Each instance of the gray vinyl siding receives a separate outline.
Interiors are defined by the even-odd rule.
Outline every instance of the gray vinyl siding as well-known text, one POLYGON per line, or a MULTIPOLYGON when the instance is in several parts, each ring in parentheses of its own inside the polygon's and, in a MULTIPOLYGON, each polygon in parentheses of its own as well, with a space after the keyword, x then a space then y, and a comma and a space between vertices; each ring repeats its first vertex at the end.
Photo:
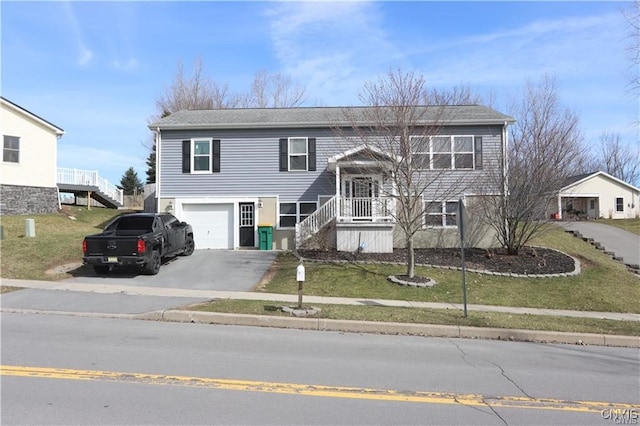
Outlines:
MULTIPOLYGON (((327 158, 355 147, 358 143, 338 140, 331 129, 324 128, 302 129, 201 130, 165 130, 161 132, 160 165, 159 169, 160 197, 232 197, 277 195, 281 202, 317 201, 319 196, 335 195, 335 175, 327 170, 327 158), (220 172, 208 174, 182 174, 182 141, 198 137, 220 139, 220 172), (280 172, 279 167, 279 139, 289 137, 305 137, 316 138, 316 171, 299 171, 280 172)), ((483 136, 484 170, 447 171, 437 174, 442 187, 463 187, 462 193, 478 192, 477 183, 489 167, 489 161, 498 159, 502 152, 502 125, 479 126, 475 125, 451 127, 442 130, 443 134, 483 136)))

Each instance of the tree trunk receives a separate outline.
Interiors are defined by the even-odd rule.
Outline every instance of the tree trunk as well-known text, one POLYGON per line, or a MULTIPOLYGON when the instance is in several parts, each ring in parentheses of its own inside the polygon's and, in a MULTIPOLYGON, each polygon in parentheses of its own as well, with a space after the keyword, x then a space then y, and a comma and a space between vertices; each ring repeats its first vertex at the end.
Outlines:
POLYGON ((414 245, 413 236, 410 236, 407 240, 406 244, 407 248, 407 271, 406 275, 410 278, 413 278, 415 275, 415 262, 414 245))

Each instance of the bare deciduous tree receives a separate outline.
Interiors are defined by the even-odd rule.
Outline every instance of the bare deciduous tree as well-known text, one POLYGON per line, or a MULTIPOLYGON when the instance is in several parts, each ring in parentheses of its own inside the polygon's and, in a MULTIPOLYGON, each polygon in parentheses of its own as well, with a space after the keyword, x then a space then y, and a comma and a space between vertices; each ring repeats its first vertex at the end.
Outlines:
MULTIPOLYGON (((349 123, 348 130, 337 128, 338 136, 352 147, 362 147, 361 154, 379 170, 384 170, 386 178, 379 189, 382 196, 392 200, 395 207, 388 212, 402 232, 407 253, 407 266, 406 275, 412 279, 415 275, 414 237, 424 226, 424 218, 430 207, 426 200, 434 203, 449 200, 463 191, 457 179, 440 179, 446 170, 430 170, 429 149, 430 137, 437 135, 444 124, 447 107, 443 105, 435 106, 436 101, 430 101, 430 93, 422 76, 398 70, 389 72, 378 80, 366 83, 359 96, 361 102, 366 108, 356 110, 348 109, 344 111, 345 120, 349 123)), ((441 99, 454 99, 443 93, 441 99)))
POLYGON ((238 105, 240 101, 239 96, 233 95, 230 91, 227 83, 220 84, 205 76, 201 58, 197 58, 194 63, 190 76, 185 76, 183 64, 178 63, 176 74, 171 84, 166 90, 164 94, 158 98, 156 102, 157 118, 184 109, 215 109, 232 108, 238 105))
MULTIPOLYGON (((629 4, 628 8, 623 10, 622 12, 629 25, 629 37, 630 41, 627 50, 627 55, 631 64, 629 74, 628 72, 629 85, 635 97, 640 97, 640 0, 635 0, 629 4)), ((638 125, 638 119, 636 118, 635 124, 638 125)))
POLYGON ((272 73, 263 70, 256 73, 250 90, 243 103, 245 107, 270 108, 293 107, 301 105, 305 100, 306 96, 304 87, 292 81, 291 77, 278 72, 272 73))
MULTIPOLYGON (((234 108, 241 107, 270 108, 299 106, 305 99, 305 88, 292 81, 291 77, 284 75, 279 72, 273 74, 263 71, 256 73, 250 89, 245 93, 235 93, 230 90, 228 83, 220 83, 208 77, 205 73, 201 57, 197 58, 194 62, 190 75, 186 76, 182 62, 178 63, 176 73, 170 86, 166 88, 165 93, 156 99, 156 112, 148 121, 152 122, 183 109, 197 110, 234 108)), ((153 151, 155 140, 149 144, 150 153, 147 159, 149 166, 147 173, 147 183, 155 183, 155 151, 153 151)))
POLYGON ((576 113, 562 105, 558 96, 554 77, 543 76, 539 82, 526 82, 523 98, 511 106, 510 113, 516 120, 516 125, 510 129, 510 145, 507 155, 508 166, 506 175, 500 170, 492 170, 490 181, 493 185, 504 187, 508 196, 498 197, 485 197, 484 213, 485 219, 495 230, 500 244, 510 254, 515 254, 535 236, 545 230, 548 224, 546 213, 553 195, 560 187, 564 179, 573 174, 577 159, 583 155, 583 137, 578 127, 579 119, 576 113))
POLYGON ((599 169, 615 177, 624 181, 635 185, 640 179, 640 152, 629 147, 621 142, 620 135, 617 133, 606 132, 601 135, 600 142, 600 150, 599 169))

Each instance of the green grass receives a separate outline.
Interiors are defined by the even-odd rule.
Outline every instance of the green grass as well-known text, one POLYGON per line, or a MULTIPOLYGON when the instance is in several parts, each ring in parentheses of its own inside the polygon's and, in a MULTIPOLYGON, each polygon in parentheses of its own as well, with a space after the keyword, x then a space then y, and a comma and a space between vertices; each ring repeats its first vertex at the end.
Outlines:
MULTIPOLYGON (((469 304, 476 304, 561 309, 592 311, 627 312, 640 313, 640 304, 630 302, 640 300, 640 279, 627 271, 625 267, 589 244, 555 227, 532 244, 555 248, 579 258, 582 265, 582 273, 576 276, 556 278, 527 278, 501 277, 467 272, 467 300, 469 304)), ((405 268, 401 265, 339 264, 306 262, 306 280, 304 286, 304 295, 362 298, 376 298, 432 302, 462 303, 461 271, 416 267, 416 273, 437 280, 437 285, 431 288, 415 288, 398 286, 387 281, 388 275, 405 273, 405 268)), ((257 291, 274 293, 297 294, 297 284, 295 280, 295 269, 299 261, 291 254, 279 254, 275 265, 276 271, 272 280, 257 291)))
MULTIPOLYGON (((640 279, 626 270, 624 266, 587 243, 555 227, 531 244, 556 248, 581 260, 582 272, 579 276, 556 278, 527 278, 499 277, 473 273, 467 273, 467 299, 469 304, 477 304, 578 310, 640 313, 640 279)), ((112 217, 123 212, 109 209, 91 209, 72 207, 59 214, 26 216, 0 216, 5 238, 1 241, 0 276, 4 278, 55 280, 71 277, 68 273, 50 274, 45 271, 67 263, 80 263, 82 258, 81 243, 84 236, 99 232, 112 217), (25 238, 25 218, 35 218, 36 238, 25 238), (74 215, 78 220, 70 220, 68 214, 74 215)), ((410 288, 394 285, 387 281, 387 275, 405 273, 405 267, 401 265, 327 264, 306 262, 305 295, 392 299, 417 301, 462 303, 461 272, 419 266, 416 273, 436 279, 437 285, 431 288, 410 288)), ((346 306, 324 305, 320 315, 324 318, 462 325, 492 327, 639 335, 640 323, 619 321, 477 312, 471 310, 467 319, 463 318, 460 311, 362 306, 346 306)), ((294 271, 299 262, 291 253, 280 253, 277 258, 272 279, 257 290, 264 292, 298 294, 294 271)), ((276 307, 261 301, 216 301, 193 309, 243 313, 282 315, 276 307)), ((16 289, 3 287, 2 292, 16 289)))
POLYGON ((634 219, 598 219, 597 223, 601 223, 617 227, 626 230, 640 236, 640 218, 636 218, 634 219))
POLYGON ((82 241, 84 236, 100 232, 105 224, 113 217, 124 212, 112 209, 94 208, 90 210, 80 207, 65 207, 62 213, 44 215, 4 216, 0 218, 4 233, 4 238, 1 242, 0 271, 0 276, 4 278, 46 280, 53 280, 70 277, 68 273, 56 274, 49 274, 45 272, 51 268, 68 263, 78 263, 82 261, 82 241), (28 217, 35 220, 35 237, 25 237, 25 221, 28 217), (71 220, 68 215, 74 216, 77 220, 71 220))
MULTIPOLYGON (((314 305, 322 310, 312 318, 317 318, 425 324, 448 325, 553 331, 606 334, 627 335, 636 336, 640 335, 640 322, 580 318, 515 314, 469 311, 467 318, 464 318, 462 312, 454 309, 429 309, 365 306, 337 305, 319 305, 314 305)), ((278 316, 291 316, 281 310, 282 304, 276 305, 272 302, 241 300, 216 300, 211 302, 193 306, 188 309, 209 312, 232 313, 278 316)))

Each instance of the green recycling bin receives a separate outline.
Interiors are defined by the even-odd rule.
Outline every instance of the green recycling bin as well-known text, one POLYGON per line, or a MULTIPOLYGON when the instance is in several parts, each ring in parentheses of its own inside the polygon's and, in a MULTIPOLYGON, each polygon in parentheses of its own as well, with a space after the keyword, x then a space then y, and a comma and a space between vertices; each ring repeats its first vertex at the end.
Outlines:
POLYGON ((259 246, 259 250, 272 250, 273 230, 273 226, 269 225, 259 225, 258 228, 259 246))

